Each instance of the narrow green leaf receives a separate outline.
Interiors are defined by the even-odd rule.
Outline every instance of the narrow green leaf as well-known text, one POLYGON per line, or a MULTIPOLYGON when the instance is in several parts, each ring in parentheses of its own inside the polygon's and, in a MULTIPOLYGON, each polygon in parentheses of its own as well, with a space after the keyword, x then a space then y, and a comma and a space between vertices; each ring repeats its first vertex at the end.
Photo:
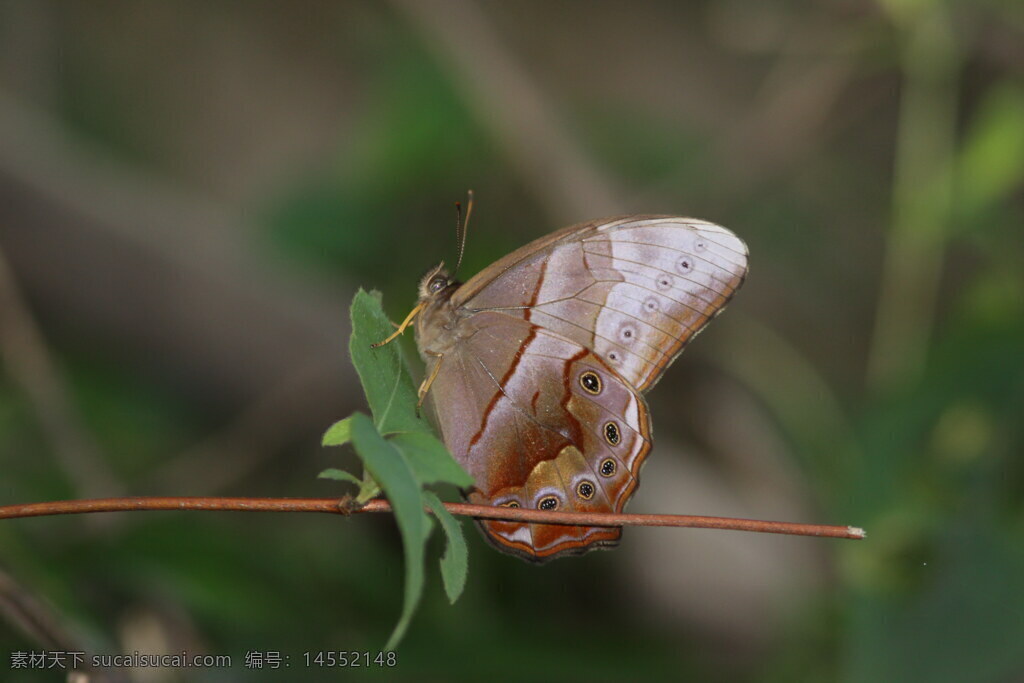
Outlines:
POLYGON ((361 413, 355 413, 351 419, 351 431, 354 445, 366 468, 383 490, 392 506, 402 539, 405 559, 404 599, 402 613, 384 649, 394 650, 405 632, 422 594, 424 579, 424 566, 425 544, 430 528, 430 520, 423 510, 419 484, 416 480, 410 467, 398 449, 380 435, 370 419, 361 413))
POLYGON ((360 487, 363 485, 363 481, 354 475, 346 471, 335 468, 328 468, 318 474, 318 478, 345 481, 352 483, 360 487))
POLYGON ((395 435, 391 440, 402 452, 417 477, 423 484, 450 483, 465 488, 473 485, 473 479, 454 459, 443 443, 432 434, 417 432, 409 432, 395 435))
POLYGON ((424 490, 422 494, 424 503, 431 509, 439 521, 447 539, 446 549, 440 560, 441 573, 446 593, 451 603, 455 603, 462 593, 465 586, 468 572, 468 549, 460 522, 446 509, 441 501, 433 492, 424 490))
POLYGON ((351 438, 351 429, 350 424, 351 416, 337 422, 330 426, 323 436, 322 441, 322 446, 340 446, 346 444, 351 438))
POLYGON ((350 354, 362 384, 379 433, 384 435, 401 432, 432 432, 429 424, 416 414, 417 391, 404 362, 398 341, 376 348, 371 348, 372 344, 386 339, 395 330, 381 307, 379 293, 370 294, 360 289, 354 298, 351 309, 352 331, 350 342, 350 354))

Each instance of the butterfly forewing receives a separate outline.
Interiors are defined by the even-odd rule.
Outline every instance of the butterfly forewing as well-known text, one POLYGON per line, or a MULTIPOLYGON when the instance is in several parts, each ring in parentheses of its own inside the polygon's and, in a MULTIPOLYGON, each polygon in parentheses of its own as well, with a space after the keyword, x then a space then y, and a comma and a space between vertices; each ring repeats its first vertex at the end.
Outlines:
POLYGON ((747 269, 747 251, 743 242, 725 228, 699 220, 670 217, 626 217, 574 227, 544 238, 539 248, 518 250, 515 262, 506 264, 507 257, 471 280, 464 288, 471 296, 462 300, 466 310, 496 309, 524 318, 590 348, 641 392, 652 386, 683 347, 725 306, 742 283, 747 269))

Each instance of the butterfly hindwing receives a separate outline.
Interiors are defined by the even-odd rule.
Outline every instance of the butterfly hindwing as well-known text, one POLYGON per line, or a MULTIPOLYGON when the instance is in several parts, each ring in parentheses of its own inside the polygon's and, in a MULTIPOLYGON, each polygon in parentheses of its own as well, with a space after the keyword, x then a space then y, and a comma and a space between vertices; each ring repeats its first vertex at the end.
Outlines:
MULTIPOLYGON (((646 406, 642 397, 596 355, 576 343, 525 321, 492 312, 472 316, 472 337, 444 358, 431 392, 441 433, 455 456, 477 482, 468 499, 473 503, 582 512, 620 512, 636 486, 639 469, 650 448, 646 406), (480 416, 475 421, 462 418, 475 412, 480 416)), ((579 552, 595 545, 613 545, 621 534, 618 528, 576 527, 486 521, 480 524, 491 541, 503 549, 533 560, 579 552)))

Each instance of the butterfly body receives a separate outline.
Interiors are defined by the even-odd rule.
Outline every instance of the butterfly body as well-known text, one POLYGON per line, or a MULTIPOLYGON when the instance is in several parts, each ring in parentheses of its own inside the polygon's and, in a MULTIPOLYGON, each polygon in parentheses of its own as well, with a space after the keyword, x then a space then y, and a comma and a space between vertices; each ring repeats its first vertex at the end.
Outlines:
MULTIPOLYGON (((463 284, 453 281, 440 266, 427 274, 421 284, 416 340, 427 367, 429 391, 437 423, 447 447, 477 482, 466 496, 473 503, 554 510, 620 512, 638 484, 639 470, 651 447, 648 411, 642 393, 651 387, 683 347, 730 300, 746 274, 746 246, 729 231, 699 220, 664 216, 628 216, 573 226, 541 238, 504 257, 463 284)), ((618 543, 620 528, 547 525, 481 520, 485 537, 500 549, 536 562, 618 543)))

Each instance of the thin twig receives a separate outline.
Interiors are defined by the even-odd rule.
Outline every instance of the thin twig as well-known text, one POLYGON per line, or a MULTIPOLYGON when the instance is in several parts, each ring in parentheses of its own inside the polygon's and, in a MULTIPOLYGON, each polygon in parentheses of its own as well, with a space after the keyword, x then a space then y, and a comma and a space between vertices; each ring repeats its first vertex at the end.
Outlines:
MULTIPOLYGON (((645 526, 723 529, 795 535, 858 539, 866 538, 865 530, 856 527, 810 524, 688 515, 580 513, 486 506, 460 503, 445 503, 445 507, 453 514, 485 519, 578 526, 645 526)), ((362 512, 391 512, 391 505, 384 499, 374 499, 362 507, 351 508, 346 501, 335 498, 321 499, 201 497, 126 497, 101 499, 60 501, 0 506, 0 519, 101 512, 161 510, 315 512, 347 515, 362 512)))

